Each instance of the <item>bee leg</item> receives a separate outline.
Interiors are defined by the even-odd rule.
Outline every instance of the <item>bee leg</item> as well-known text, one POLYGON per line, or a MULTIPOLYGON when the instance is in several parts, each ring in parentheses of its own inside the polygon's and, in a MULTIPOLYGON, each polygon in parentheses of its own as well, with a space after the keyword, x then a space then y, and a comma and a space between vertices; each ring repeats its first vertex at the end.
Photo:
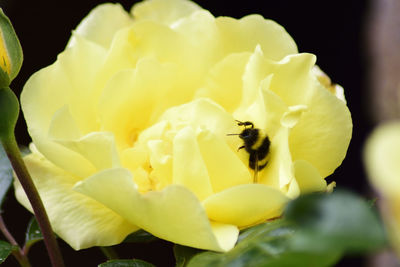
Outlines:
POLYGON ((236 150, 238 151, 246 147, 244 145, 240 147, 236 150))

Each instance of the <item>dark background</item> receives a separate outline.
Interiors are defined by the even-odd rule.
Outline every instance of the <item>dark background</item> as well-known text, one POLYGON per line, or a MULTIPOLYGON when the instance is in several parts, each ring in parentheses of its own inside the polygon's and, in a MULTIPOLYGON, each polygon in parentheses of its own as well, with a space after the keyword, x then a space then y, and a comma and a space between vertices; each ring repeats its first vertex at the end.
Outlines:
MULTIPOLYGON (((368 19, 369 1, 361 0, 323 1, 318 0, 298 1, 292 0, 270 1, 212 1, 196 0, 198 4, 209 11, 215 16, 228 16, 239 18, 249 14, 258 13, 283 25, 296 42, 300 52, 309 52, 317 55, 317 63, 331 78, 333 82, 338 83, 345 88, 347 102, 353 118, 353 136, 346 158, 343 163, 328 180, 337 182, 337 186, 347 188, 369 197, 369 191, 361 160, 362 147, 366 136, 372 128, 372 124, 367 113, 367 88, 368 55, 365 43, 365 23, 368 19)), ((58 53, 63 51, 72 31, 94 6, 107 1, 64 1, 44 0, 40 1, 8 0, 0 0, 0 5, 11 20, 20 39, 24 53, 24 63, 19 75, 12 84, 12 88, 19 94, 28 78, 36 71, 54 62, 58 53)), ((171 244, 162 240, 144 245, 123 245, 118 247, 118 253, 125 258, 138 258, 152 262, 158 266, 173 266, 174 263, 171 244)), ((23 243, 25 228, 31 215, 17 203, 11 191, 3 206, 5 220, 18 242, 23 243)), ((65 242, 60 242, 67 266, 94 266, 106 260, 97 248, 75 252, 65 242)), ((35 245, 30 253, 33 266, 49 266, 44 246, 42 242, 35 245)), ((17 128, 17 139, 20 144, 27 145, 30 140, 21 115, 17 128)), ((364 260, 359 257, 350 257, 341 262, 340 266, 364 266, 364 260)), ((135 1, 110 1, 120 3, 128 10, 135 1)), ((3 266, 18 266, 11 256, 3 266)))

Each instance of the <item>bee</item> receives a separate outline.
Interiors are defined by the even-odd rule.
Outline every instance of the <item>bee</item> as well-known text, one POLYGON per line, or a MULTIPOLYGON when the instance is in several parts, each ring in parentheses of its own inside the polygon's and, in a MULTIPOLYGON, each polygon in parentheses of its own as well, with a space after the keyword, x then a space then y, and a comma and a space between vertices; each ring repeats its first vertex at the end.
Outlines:
POLYGON ((254 127, 253 123, 249 121, 244 121, 244 122, 236 120, 239 126, 245 126, 242 132, 238 134, 227 134, 230 135, 237 135, 243 140, 244 144, 238 148, 238 151, 244 148, 249 154, 249 167, 254 170, 254 182, 257 183, 257 177, 258 171, 262 170, 267 164, 269 159, 269 155, 270 141, 267 135, 263 136, 260 129, 254 127))

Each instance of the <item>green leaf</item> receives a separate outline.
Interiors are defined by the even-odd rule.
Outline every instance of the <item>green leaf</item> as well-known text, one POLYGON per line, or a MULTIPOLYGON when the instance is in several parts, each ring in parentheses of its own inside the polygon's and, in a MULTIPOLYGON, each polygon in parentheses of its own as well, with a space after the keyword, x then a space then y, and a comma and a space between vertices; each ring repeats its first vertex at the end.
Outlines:
POLYGON ((0 240, 0 264, 4 262, 9 255, 10 255, 13 250, 14 247, 10 244, 6 242, 0 240))
POLYGON ((140 229, 140 230, 137 231, 127 236, 123 242, 128 243, 145 243, 157 240, 158 238, 145 231, 140 229))
POLYGON ((344 253, 364 253, 378 250, 383 247, 386 243, 383 227, 374 210, 367 201, 351 193, 343 191, 337 191, 331 194, 314 194, 302 196, 289 203, 282 219, 276 220, 258 225, 245 230, 240 233, 237 245, 227 253, 205 252, 195 255, 189 262, 188 267, 213 266, 219 267, 226 266, 243 267, 247 266, 262 267, 316 266, 331 266, 337 262, 344 253))
POLYGON ((0 120, 0 139, 4 142, 8 142, 13 135, 15 127, 19 114, 19 103, 17 98, 13 92, 10 88, 0 88, 0 115, 1 113, 0 120))
POLYGON ((0 141, 0 208, 2 204, 5 196, 12 183, 13 177, 12 171, 13 171, 12 167, 4 150, 3 147, 0 141))
POLYGON ((295 237, 296 232, 291 224, 284 220, 280 219, 255 226, 242 232, 239 237, 238 244, 230 251, 226 253, 206 252, 198 254, 191 259, 187 267, 214 266, 218 267, 233 266, 238 267, 242 266, 267 267, 279 267, 300 266, 317 267, 330 266, 338 260, 340 255, 338 253, 325 251, 321 252, 310 251, 303 248, 291 247, 291 240, 295 237))
POLYGON ((191 258, 197 254, 203 251, 204 250, 201 250, 189 247, 176 244, 175 244, 173 248, 174 254, 176 261, 176 267, 185 267, 191 258))
POLYGON ((25 244, 24 249, 26 254, 27 254, 31 246, 37 242, 43 240, 43 237, 35 217, 32 217, 28 225, 25 238, 25 244))
POLYGON ((97 266, 100 267, 156 267, 152 264, 141 260, 133 259, 135 260, 111 260, 106 262, 99 265, 97 266))
POLYGON ((362 253, 376 250, 383 247, 386 243, 384 228, 373 207, 365 200, 347 191, 338 190, 331 194, 312 194, 303 196, 288 204, 285 214, 286 218, 296 223, 301 231, 293 245, 301 247, 306 246, 310 248, 312 247, 316 250, 330 250, 334 249, 344 251, 348 253, 362 253))

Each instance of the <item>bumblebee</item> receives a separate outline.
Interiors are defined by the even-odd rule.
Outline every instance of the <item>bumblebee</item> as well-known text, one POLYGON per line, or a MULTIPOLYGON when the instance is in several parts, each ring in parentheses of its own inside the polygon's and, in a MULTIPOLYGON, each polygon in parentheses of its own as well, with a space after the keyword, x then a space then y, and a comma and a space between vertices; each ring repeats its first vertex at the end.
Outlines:
POLYGON ((258 171, 263 169, 267 164, 269 159, 269 155, 270 141, 267 135, 263 136, 260 129, 254 128, 254 124, 249 121, 244 121, 244 122, 236 120, 239 126, 244 126, 243 131, 239 134, 227 134, 230 135, 237 135, 243 140, 244 144, 238 148, 238 151, 244 148, 249 154, 249 167, 254 170, 254 182, 257 183, 257 175, 258 171))

